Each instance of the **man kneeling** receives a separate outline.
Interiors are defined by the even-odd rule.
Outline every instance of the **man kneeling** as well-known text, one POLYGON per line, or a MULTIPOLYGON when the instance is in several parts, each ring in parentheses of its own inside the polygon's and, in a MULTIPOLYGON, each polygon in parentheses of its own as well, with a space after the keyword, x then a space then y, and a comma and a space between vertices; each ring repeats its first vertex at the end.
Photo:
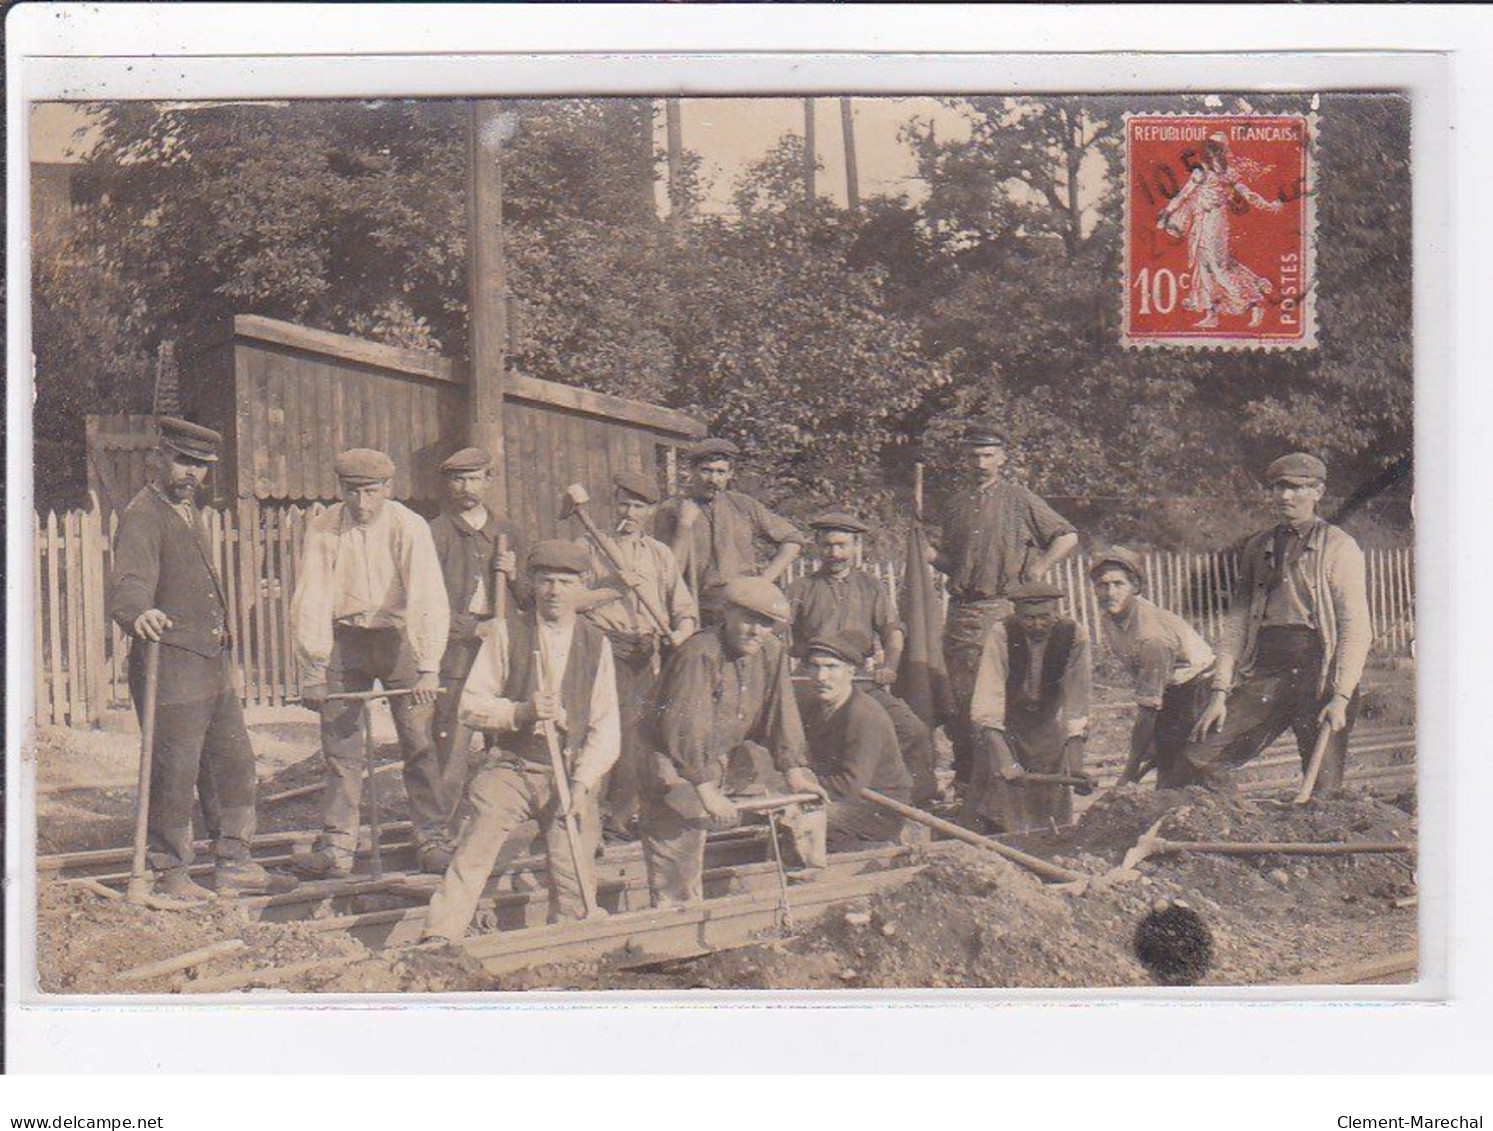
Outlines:
POLYGON ((458 717, 463 724, 496 736, 498 745, 468 788, 472 812, 462 828, 454 856, 429 907, 425 935, 457 941, 464 935, 504 843, 524 821, 537 820, 546 845, 551 918, 584 918, 587 901, 594 905, 596 879, 594 865, 599 833, 597 788, 620 754, 620 727, 613 656, 604 633, 576 615, 577 600, 585 593, 589 556, 583 546, 552 539, 535 544, 528 557, 533 609, 510 626, 500 617, 483 623, 481 647, 462 694, 458 717), (571 810, 577 815, 581 841, 578 854, 569 845, 544 728, 556 727, 570 784, 571 810))

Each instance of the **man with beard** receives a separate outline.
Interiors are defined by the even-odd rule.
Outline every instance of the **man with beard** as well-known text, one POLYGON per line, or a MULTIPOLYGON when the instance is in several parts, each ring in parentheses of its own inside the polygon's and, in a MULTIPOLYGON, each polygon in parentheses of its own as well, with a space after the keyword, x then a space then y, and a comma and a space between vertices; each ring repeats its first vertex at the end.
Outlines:
POLYGON ((1181 753, 1208 699, 1214 660, 1212 649, 1185 619, 1140 595, 1146 578, 1140 555, 1118 545, 1096 556, 1089 574, 1103 615, 1101 632, 1108 649, 1132 677, 1135 686, 1136 716, 1132 727, 1130 756, 1119 780, 1121 784, 1140 780, 1150 765, 1157 767, 1157 789, 1180 788, 1192 783, 1194 777, 1181 753))
POLYGON ((395 465, 386 453, 370 449, 350 449, 333 459, 342 500, 308 522, 291 613, 304 705, 321 712, 321 735, 326 774, 321 834, 312 853, 295 855, 291 866, 311 879, 349 876, 358 839, 360 802, 368 755, 363 738, 364 701, 329 697, 337 693, 370 691, 377 680, 385 690, 411 692, 388 699, 404 759, 404 779, 418 851, 445 842, 448 812, 442 803, 431 716, 449 627, 450 610, 429 526, 419 515, 390 497, 395 465))
POLYGON ((479 448, 465 448, 451 455, 438 466, 447 490, 447 508, 430 522, 432 540, 440 563, 450 610, 450 629, 440 669, 441 694, 433 706, 434 743, 438 769, 438 800, 446 815, 446 835, 427 841, 418 857, 423 871, 443 874, 451 859, 455 817, 468 777, 472 732, 458 721, 458 708, 467 677, 480 646, 478 626, 498 614, 497 596, 503 584, 516 584, 521 541, 513 524, 489 510, 484 501, 491 483, 491 458, 479 448))
POLYGON ((972 696, 972 723, 984 740, 984 757, 978 758, 965 809, 965 819, 973 824, 983 820, 992 832, 1015 833, 1071 821, 1071 791, 1064 785, 1023 782, 1026 773, 1081 773, 1092 681, 1089 640, 1081 626, 1058 612, 1062 589, 1046 583, 1032 582, 1010 588, 1008 595, 1015 607, 1011 616, 994 624, 986 635, 972 696))
POLYGON ((969 784, 978 758, 977 736, 970 726, 970 707, 982 646, 991 627, 1011 613, 1011 587, 1040 579, 1078 546, 1075 528, 1028 488, 1001 476, 1007 462, 1008 440, 1000 426, 986 422, 972 427, 964 437, 978 484, 950 499, 943 524, 941 544, 932 564, 947 575, 950 597, 944 639, 945 659, 956 712, 949 728, 957 784, 969 784))
POLYGON ((780 589, 763 578, 740 577, 723 585, 723 623, 694 635, 676 650, 664 669, 643 724, 648 753, 644 760, 640 831, 651 896, 655 906, 680 906, 703 899, 702 874, 707 831, 733 827, 740 820, 737 808, 724 789, 728 761, 737 749, 755 743, 765 748, 790 791, 824 793, 807 763, 803 728, 791 686, 787 651, 774 631, 788 620, 789 606, 780 589))
POLYGON ((131 638, 128 672, 131 699, 143 719, 146 641, 159 647, 154 743, 149 787, 148 860, 157 874, 156 893, 189 903, 213 897, 188 876, 193 857, 192 813, 194 789, 200 800, 215 854, 215 886, 218 896, 286 891, 297 885, 287 877, 274 877, 251 859, 250 846, 256 827, 256 776, 254 755, 237 692, 222 585, 208 548, 207 531, 195 498, 217 456, 222 436, 211 429, 173 418, 161 418, 149 483, 129 503, 120 520, 107 599, 109 615, 131 638))
POLYGON ((1197 723, 1185 755, 1205 786, 1221 790, 1231 787, 1231 768, 1254 759, 1289 727, 1295 736, 1304 769, 1324 726, 1331 730, 1318 781, 1324 791, 1342 786, 1347 747, 1357 708, 1357 693, 1372 639, 1364 554, 1352 536, 1317 516, 1316 509, 1325 492, 1326 466, 1317 456, 1295 452, 1273 461, 1266 473, 1279 523, 1251 537, 1240 552, 1235 597, 1223 624, 1210 703, 1197 723))
POLYGON ((777 515, 751 496, 729 489, 739 448, 728 440, 713 438, 702 441, 687 451, 692 478, 689 494, 669 500, 659 510, 659 538, 669 544, 698 601, 704 625, 718 624, 724 612, 723 587, 736 578, 757 576, 774 583, 800 554, 804 537, 789 520, 777 515), (774 546, 774 556, 764 568, 759 565, 758 543, 774 546))
POLYGON ((660 496, 653 479, 637 472, 621 472, 614 475, 615 545, 623 566, 620 573, 594 545, 591 549, 591 569, 597 596, 608 598, 588 610, 587 617, 608 636, 615 663, 622 733, 621 752, 608 780, 604 808, 604 829, 615 836, 632 840, 639 807, 639 777, 642 752, 639 731, 643 710, 650 697, 666 650, 684 643, 694 632, 698 621, 698 609, 668 546, 645 534, 660 496), (651 596, 654 607, 664 611, 669 621, 667 635, 641 605, 637 590, 640 586, 651 596))

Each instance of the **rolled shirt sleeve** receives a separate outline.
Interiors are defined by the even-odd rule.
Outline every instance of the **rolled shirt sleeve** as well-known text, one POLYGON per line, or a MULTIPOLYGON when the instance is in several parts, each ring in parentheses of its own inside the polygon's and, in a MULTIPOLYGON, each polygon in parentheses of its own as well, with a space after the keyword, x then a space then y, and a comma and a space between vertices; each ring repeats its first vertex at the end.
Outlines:
POLYGON ((779 546, 790 543, 803 544, 807 541, 806 536, 794 526, 792 522, 770 510, 758 500, 749 496, 742 496, 748 503, 748 514, 755 533, 765 540, 779 546))
POLYGON ((1362 549, 1351 537, 1344 536, 1328 572, 1328 586, 1337 621, 1336 659, 1333 692, 1348 698, 1352 697, 1362 677, 1372 642, 1372 629, 1367 592, 1366 562, 1362 549))
POLYGON ((1138 706, 1159 709, 1177 659, 1176 650, 1164 640, 1154 637, 1140 641, 1136 653, 1135 696, 1138 706))
POLYGON ((1033 492, 1027 491, 1028 521, 1042 548, 1049 547, 1054 539, 1064 534, 1076 533, 1076 528, 1067 520, 1062 517, 1043 499, 1033 492))
POLYGON ((313 518, 306 531, 303 541, 300 568, 291 605, 291 619, 301 683, 306 686, 323 686, 326 682, 326 672, 333 646, 333 615, 338 508, 334 507, 313 518))

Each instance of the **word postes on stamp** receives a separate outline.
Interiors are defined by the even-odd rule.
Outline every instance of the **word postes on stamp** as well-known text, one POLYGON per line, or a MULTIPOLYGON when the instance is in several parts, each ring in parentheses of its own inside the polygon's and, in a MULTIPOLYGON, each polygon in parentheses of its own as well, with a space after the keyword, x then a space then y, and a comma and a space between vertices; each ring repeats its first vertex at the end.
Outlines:
POLYGON ((1274 349, 1315 347, 1313 117, 1306 115, 1130 115, 1125 116, 1125 229, 1122 340, 1124 345, 1274 349))

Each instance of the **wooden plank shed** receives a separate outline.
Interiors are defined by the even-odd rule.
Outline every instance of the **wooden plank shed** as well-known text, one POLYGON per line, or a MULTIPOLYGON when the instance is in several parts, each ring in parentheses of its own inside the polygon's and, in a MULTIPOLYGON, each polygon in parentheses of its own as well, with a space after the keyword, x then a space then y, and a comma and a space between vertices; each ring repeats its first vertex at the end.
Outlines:
MULTIPOLYGON (((181 391, 193 418, 223 432, 226 444, 213 488, 221 503, 234 506, 335 500, 337 488, 330 461, 337 452, 358 445, 386 450, 396 464, 395 496, 430 514, 440 499, 439 461, 467 442, 468 392, 466 366, 431 353, 403 349, 257 316, 235 316, 230 334, 182 362, 181 391)), ((513 374, 506 385, 504 413, 508 515, 530 539, 562 533, 557 517, 561 493, 572 482, 582 483, 599 499, 610 499, 610 476, 623 469, 656 475, 662 488, 671 490, 675 449, 705 434, 705 424, 691 416, 658 406, 513 374)), ((137 485, 111 494, 127 499, 137 485)))

